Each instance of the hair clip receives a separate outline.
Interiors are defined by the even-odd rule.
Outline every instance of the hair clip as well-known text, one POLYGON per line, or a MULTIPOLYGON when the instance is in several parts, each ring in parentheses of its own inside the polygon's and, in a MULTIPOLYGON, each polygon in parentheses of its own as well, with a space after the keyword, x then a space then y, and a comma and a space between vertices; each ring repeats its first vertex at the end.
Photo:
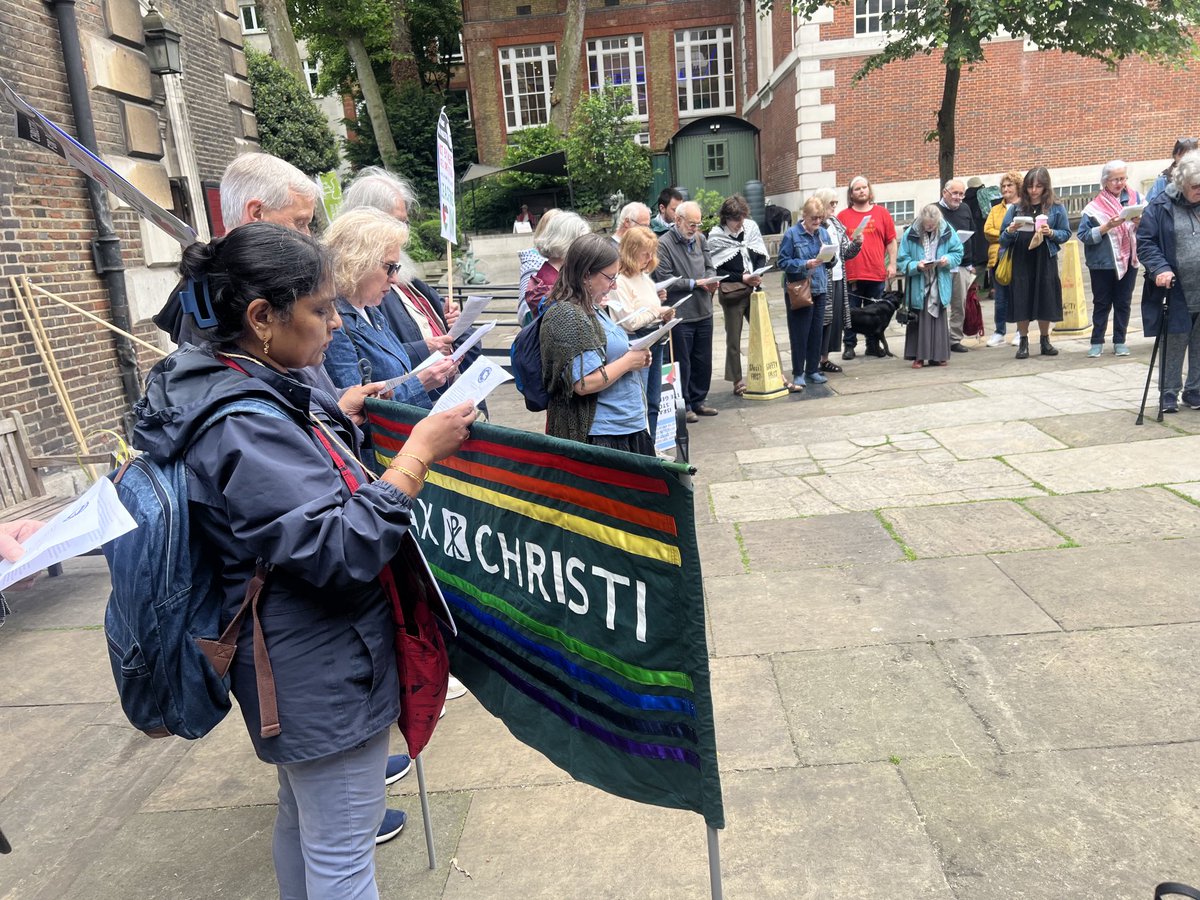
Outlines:
POLYGON ((183 310, 194 318, 199 327, 205 329, 213 327, 218 324, 212 305, 207 279, 203 278, 199 280, 193 278, 188 280, 184 288, 180 290, 179 297, 183 310))

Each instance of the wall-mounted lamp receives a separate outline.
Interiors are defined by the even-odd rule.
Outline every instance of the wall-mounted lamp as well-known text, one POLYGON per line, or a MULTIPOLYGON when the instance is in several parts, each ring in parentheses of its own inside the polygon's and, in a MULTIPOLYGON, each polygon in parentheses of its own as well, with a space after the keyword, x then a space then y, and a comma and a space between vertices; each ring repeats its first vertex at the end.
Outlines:
POLYGON ((145 49, 151 73, 158 75, 182 74, 181 54, 180 50, 181 35, 170 26, 158 11, 151 0, 147 14, 143 18, 145 49))

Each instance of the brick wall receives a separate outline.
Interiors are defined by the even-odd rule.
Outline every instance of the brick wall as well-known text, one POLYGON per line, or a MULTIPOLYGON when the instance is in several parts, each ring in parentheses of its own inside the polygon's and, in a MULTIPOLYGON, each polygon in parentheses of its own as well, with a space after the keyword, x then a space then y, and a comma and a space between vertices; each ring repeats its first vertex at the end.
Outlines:
MULTIPOLYGON (((679 128, 675 79, 674 32, 679 29, 721 25, 736 26, 736 5, 725 0, 621 0, 621 6, 605 7, 600 0, 590 0, 585 27, 585 41, 596 37, 643 34, 646 61, 651 147, 659 151, 679 128)), ((464 40, 479 155, 482 162, 498 165, 507 137, 502 88, 498 66, 498 51, 500 47, 544 43, 560 43, 562 28, 562 4, 556 0, 530 0, 531 16, 515 16, 515 3, 496 0, 468 0, 464 4, 464 40)), ((741 51, 735 48, 735 67, 738 97, 742 96, 742 70, 737 57, 741 51)), ((581 55, 580 91, 587 91, 586 50, 581 55)))
MULTIPOLYGON (((9 284, 9 276, 24 273, 36 284, 110 321, 108 290, 94 271, 90 244, 95 228, 83 176, 52 154, 17 138, 6 106, 0 121, 0 412, 16 408, 25 418, 35 450, 47 453, 74 452, 75 442, 9 284)), ((140 17, 135 0, 77 0, 76 8, 99 150, 106 160, 162 205, 170 205, 163 151, 154 134, 158 112, 153 94, 162 88, 148 72, 141 48, 140 17), (133 119, 143 126, 136 136, 131 129, 133 119)), ((231 17, 224 0, 189 3, 178 0, 163 12, 184 38, 185 84, 203 177, 218 178, 242 135, 240 107, 231 106, 224 79, 236 67, 232 46, 217 39, 217 16, 231 17)), ((50 300, 36 298, 70 397, 85 434, 104 428, 119 428, 128 404, 122 390, 113 338, 109 330, 50 300)), ((0 6, 0 58, 18 93, 73 135, 76 131, 67 90, 56 18, 40 0, 10 0, 0 6)), ((127 280, 146 263, 148 245, 143 244, 143 223, 131 209, 113 208, 114 225, 120 239, 127 280)), ((148 321, 135 326, 135 334, 154 343, 158 333, 148 321)), ((147 351, 138 354, 143 379, 157 357, 147 351)))

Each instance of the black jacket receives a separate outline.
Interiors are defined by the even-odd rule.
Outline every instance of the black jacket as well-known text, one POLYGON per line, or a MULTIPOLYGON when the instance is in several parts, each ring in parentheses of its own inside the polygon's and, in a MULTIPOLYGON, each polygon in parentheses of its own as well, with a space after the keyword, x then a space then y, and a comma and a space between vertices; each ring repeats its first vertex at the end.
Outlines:
POLYGON ((253 623, 244 625, 230 676, 258 757, 270 763, 290 763, 314 759, 353 747, 388 727, 400 714, 392 613, 377 582, 378 572, 395 554, 411 520, 411 501, 395 487, 378 480, 351 494, 309 425, 308 414, 316 415, 356 453, 359 435, 327 395, 263 366, 238 358, 250 376, 222 364, 207 350, 187 346, 163 360, 152 371, 145 396, 136 407, 135 447, 163 460, 183 454, 187 466, 192 546, 219 572, 224 594, 223 626, 233 617, 258 558, 273 566, 262 604, 263 628, 277 688, 281 735, 261 739, 252 645, 253 623), (192 444, 195 427, 222 405, 247 396, 273 403, 293 418, 294 426, 261 414, 235 414, 221 420, 192 444))

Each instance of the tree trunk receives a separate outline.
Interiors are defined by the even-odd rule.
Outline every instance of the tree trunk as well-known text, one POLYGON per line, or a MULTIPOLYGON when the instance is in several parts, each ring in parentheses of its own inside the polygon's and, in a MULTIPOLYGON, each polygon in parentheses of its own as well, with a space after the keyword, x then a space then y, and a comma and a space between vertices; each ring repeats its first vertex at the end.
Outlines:
POLYGON ((360 35, 346 36, 346 46, 354 64, 359 85, 370 117, 375 140, 385 167, 395 165, 398 155, 397 147, 391 133, 385 106, 379 86, 375 78, 369 54, 360 35))
POLYGON ((557 63, 557 74, 551 96, 551 107, 549 120, 563 135, 569 131, 571 117, 578 95, 581 53, 588 0, 566 0, 566 14, 563 36, 558 46, 557 63))
POLYGON ((398 91, 408 84, 419 84, 420 76, 412 44, 410 25, 408 19, 408 7, 407 0, 393 0, 393 21, 391 47, 392 51, 391 72, 392 83, 398 91))
POLYGON ((954 176, 954 168, 956 148, 956 139, 955 120, 958 90, 961 74, 961 68, 958 64, 951 65, 947 64, 945 72, 942 101, 937 117, 937 125, 939 141, 938 165, 939 169, 939 188, 954 176))
POLYGON ((302 60, 288 14, 285 0, 257 0, 257 6, 268 36, 272 55, 284 68, 293 73, 308 87, 302 60))

